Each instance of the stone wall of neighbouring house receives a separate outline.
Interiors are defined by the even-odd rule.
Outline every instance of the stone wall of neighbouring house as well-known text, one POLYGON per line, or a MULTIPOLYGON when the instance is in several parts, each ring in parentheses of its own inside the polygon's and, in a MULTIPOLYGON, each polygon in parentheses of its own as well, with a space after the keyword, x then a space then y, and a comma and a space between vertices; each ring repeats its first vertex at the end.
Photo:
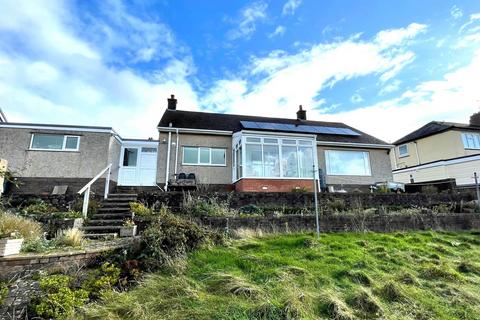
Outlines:
MULTIPOLYGON (((75 194, 91 180, 91 178, 62 178, 40 177, 15 177, 18 187, 11 184, 6 191, 6 195, 19 194, 26 194, 47 195, 51 193, 56 185, 68 185, 67 194, 75 194)), ((98 194, 103 194, 106 180, 105 178, 100 178, 91 186, 91 192, 98 194)), ((114 191, 116 187, 116 182, 112 180, 110 182, 110 192, 114 191)))
MULTIPOLYGON (((320 232, 362 232, 366 231, 385 232, 402 231, 425 230, 471 230, 480 228, 480 214, 467 214, 454 213, 450 214, 391 215, 372 215, 366 216, 342 215, 320 216, 320 232)), ((265 232, 316 231, 315 215, 287 215, 278 217, 235 217, 231 218, 219 217, 205 217, 197 220, 199 223, 217 230, 234 230, 243 228, 248 229, 259 229, 265 232)))
MULTIPOLYGON (((348 193, 344 194, 336 193, 321 193, 318 195, 319 205, 322 208, 328 208, 329 204, 337 199, 341 199, 345 204, 345 209, 352 209, 360 206, 366 208, 371 207, 392 206, 413 207, 411 206, 424 207, 429 207, 440 204, 446 204, 466 202, 474 200, 473 193, 466 192, 464 193, 415 194, 381 194, 359 193, 348 193)), ((259 207, 276 209, 284 207, 289 208, 295 207, 302 208, 313 208, 314 202, 314 197, 312 193, 257 193, 253 192, 249 193, 232 192, 230 193, 191 193, 192 196, 198 196, 208 198, 216 198, 222 201, 229 201, 231 208, 239 208, 248 205, 255 205, 259 207)), ((187 193, 177 192, 159 192, 155 193, 139 193, 138 200, 150 206, 162 204, 166 204, 174 211, 181 207, 184 197, 187 193)))

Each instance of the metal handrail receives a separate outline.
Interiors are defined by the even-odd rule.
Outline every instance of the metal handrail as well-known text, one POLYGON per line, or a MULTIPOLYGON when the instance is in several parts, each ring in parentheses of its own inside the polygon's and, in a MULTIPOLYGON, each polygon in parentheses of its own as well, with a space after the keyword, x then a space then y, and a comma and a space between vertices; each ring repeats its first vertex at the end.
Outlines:
POLYGON ((108 198, 111 170, 112 164, 109 164, 109 165, 93 178, 82 188, 78 191, 78 195, 84 193, 84 195, 82 211, 83 214, 85 219, 87 218, 88 207, 90 194, 91 185, 97 181, 105 172, 109 172, 107 174, 105 185, 104 195, 104 199, 108 198))

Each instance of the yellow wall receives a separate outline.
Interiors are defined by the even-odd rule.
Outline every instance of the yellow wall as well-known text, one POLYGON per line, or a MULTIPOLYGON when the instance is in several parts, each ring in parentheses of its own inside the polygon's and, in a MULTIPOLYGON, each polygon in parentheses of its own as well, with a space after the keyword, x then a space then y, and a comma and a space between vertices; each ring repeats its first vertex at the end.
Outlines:
POLYGON ((454 158, 476 154, 480 154, 480 150, 465 150, 461 136, 462 131, 451 130, 442 133, 420 139, 414 142, 407 143, 409 152, 409 155, 405 157, 399 157, 399 145, 395 149, 395 153, 391 152, 392 158, 392 163, 393 169, 409 167, 427 163, 434 161, 454 158), (395 157, 396 163, 393 158, 393 157, 395 157))

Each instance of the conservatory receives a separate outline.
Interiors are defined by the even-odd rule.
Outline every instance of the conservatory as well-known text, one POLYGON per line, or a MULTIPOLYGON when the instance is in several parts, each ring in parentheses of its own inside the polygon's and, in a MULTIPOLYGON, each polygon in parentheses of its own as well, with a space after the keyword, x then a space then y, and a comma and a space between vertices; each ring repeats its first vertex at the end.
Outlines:
MULTIPOLYGON (((233 152, 233 181, 234 183, 241 179, 265 179, 292 180, 296 179, 301 180, 313 180, 314 175, 314 165, 317 169, 316 139, 314 135, 294 135, 262 132, 260 133, 241 131, 233 135, 233 144, 232 148, 233 152)), ((315 171, 318 179, 318 173, 315 171)))

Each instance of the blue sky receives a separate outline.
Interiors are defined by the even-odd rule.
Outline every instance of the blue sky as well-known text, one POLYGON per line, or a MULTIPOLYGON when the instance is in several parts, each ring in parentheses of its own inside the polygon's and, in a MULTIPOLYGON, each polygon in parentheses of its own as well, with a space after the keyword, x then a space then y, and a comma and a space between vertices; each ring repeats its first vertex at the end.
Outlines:
POLYGON ((97 1, 0 1, 0 104, 10 121, 113 126, 123 137, 156 137, 156 125, 166 106, 166 99, 171 94, 177 95, 179 109, 286 117, 294 117, 299 104, 305 105, 309 119, 344 122, 388 141, 393 141, 431 120, 466 122, 470 114, 480 109, 480 1, 316 1, 312 0, 252 1, 123 1, 119 0, 97 1))

